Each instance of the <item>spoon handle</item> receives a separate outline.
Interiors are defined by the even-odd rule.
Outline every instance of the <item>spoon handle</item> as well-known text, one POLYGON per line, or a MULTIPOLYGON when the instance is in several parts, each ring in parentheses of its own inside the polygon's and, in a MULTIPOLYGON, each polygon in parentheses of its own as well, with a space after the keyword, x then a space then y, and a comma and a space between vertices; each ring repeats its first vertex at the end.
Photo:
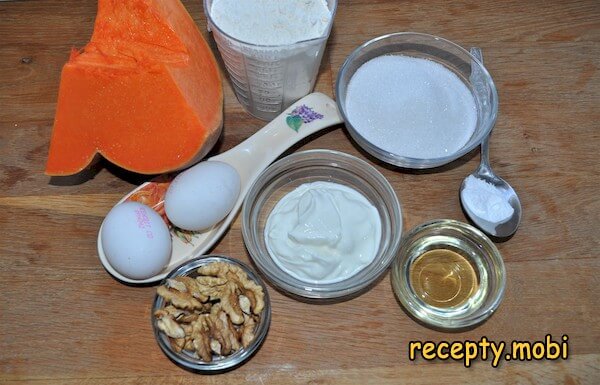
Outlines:
POLYGON ((248 188, 261 171, 265 168, 284 152, 301 140, 314 133, 330 126, 340 124, 342 120, 335 102, 326 95, 319 93, 312 93, 299 100, 260 130, 240 144, 225 152, 209 159, 228 163, 236 168, 241 178, 242 186, 248 188))
POLYGON ((489 154, 489 144, 490 134, 483 139, 483 140, 481 144, 481 154, 480 167, 481 169, 490 170, 491 166, 490 167, 489 154))
POLYGON ((477 47, 471 47, 470 50, 470 54, 474 57, 482 64, 483 64, 483 56, 481 48, 477 47))
MULTIPOLYGON (((491 131, 483 140, 481 144, 481 157, 479 169, 479 172, 490 174, 489 151, 489 140, 491 135, 491 131)), ((476 86, 481 80, 481 75, 479 69, 479 67, 474 65, 472 68, 471 79, 472 83, 476 86)), ((484 63, 482 51, 479 47, 472 47, 470 50, 470 54, 482 64, 484 63)))

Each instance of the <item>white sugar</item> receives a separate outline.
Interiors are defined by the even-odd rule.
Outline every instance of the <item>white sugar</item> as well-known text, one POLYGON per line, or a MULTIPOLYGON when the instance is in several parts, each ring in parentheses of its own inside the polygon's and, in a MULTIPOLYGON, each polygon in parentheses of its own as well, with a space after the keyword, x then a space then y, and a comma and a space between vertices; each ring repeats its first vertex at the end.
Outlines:
POLYGON ((239 40, 249 43, 261 45, 283 45, 324 36, 332 16, 325 0, 214 0, 210 12, 211 16, 218 27, 227 34, 239 40))
POLYGON ((347 117, 352 126, 368 141, 383 150, 401 156, 423 159, 436 158, 450 155, 458 151, 466 144, 474 132, 477 122, 477 107, 472 93, 457 75, 440 64, 430 60, 399 55, 387 55, 374 58, 361 66, 355 73, 349 83, 346 98, 347 117))

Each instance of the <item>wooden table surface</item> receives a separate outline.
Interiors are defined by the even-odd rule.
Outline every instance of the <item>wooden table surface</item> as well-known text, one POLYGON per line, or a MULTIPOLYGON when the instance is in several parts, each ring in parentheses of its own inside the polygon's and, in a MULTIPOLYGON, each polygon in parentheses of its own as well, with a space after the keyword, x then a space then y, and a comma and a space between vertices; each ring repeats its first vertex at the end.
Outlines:
MULTIPOLYGON (((336 74, 345 57, 359 44, 378 35, 400 31, 417 31, 443 36, 465 47, 480 46, 499 91, 500 115, 491 142, 491 160, 495 170, 512 184, 522 199, 524 215, 520 229, 512 239, 498 245, 507 266, 507 291, 498 312, 486 323, 467 332, 446 333, 429 329, 411 320, 394 299, 388 274, 370 291, 356 299, 332 305, 306 304, 287 297, 270 287, 273 314, 270 332, 260 351, 247 364, 225 375, 205 376, 189 373, 170 362, 157 347, 148 320, 155 287, 126 287, 104 272, 96 252, 96 234, 106 212, 126 193, 147 177, 131 175, 105 163, 81 180, 50 178, 43 174, 56 103, 60 71, 72 47, 82 47, 91 35, 97 5, 91 0, 30 0, 0 3, 0 293, 0 383, 73 384, 207 384, 278 383, 317 384, 411 383, 600 384, 599 278, 600 222, 599 174, 600 116, 600 4, 596 1, 445 1, 341 0, 316 89, 332 96, 336 74), (542 340, 548 332, 556 339, 569 335, 569 359, 539 362, 504 362, 495 370, 488 361, 479 361, 467 370, 461 362, 408 361, 407 347, 410 340, 452 341, 479 340, 483 335, 495 341, 542 340)), ((435 172, 410 172, 375 164, 393 185, 404 208, 405 231, 432 218, 450 218, 465 221, 457 193, 461 180, 475 169, 480 159, 476 151, 435 172)), ((265 124, 244 113, 225 80, 225 134, 216 151, 225 151, 249 136, 265 124)), ((342 126, 337 126, 298 149, 332 148, 365 158, 352 143, 342 126)), ((249 261, 242 239, 239 217, 213 251, 249 261)), ((208 34, 200 0, 184 2, 214 49, 214 40, 208 34)))

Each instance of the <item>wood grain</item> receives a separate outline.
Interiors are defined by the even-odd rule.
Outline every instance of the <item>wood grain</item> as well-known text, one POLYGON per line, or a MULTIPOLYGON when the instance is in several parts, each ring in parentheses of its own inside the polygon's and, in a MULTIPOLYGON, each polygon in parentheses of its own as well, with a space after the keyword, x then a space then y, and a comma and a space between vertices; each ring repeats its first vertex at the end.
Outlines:
MULTIPOLYGON (((205 376, 189 373, 171 363, 160 351, 152 336, 148 312, 155 288, 123 286, 108 275, 97 260, 96 235, 103 217, 120 197, 148 177, 130 174, 103 162, 79 178, 49 178, 43 174, 61 70, 71 47, 81 47, 91 35, 96 7, 94 0, 31 0, 0 3, 0 289, 5 298, 0 304, 0 383, 73 384, 206 384, 279 383, 305 384, 480 383, 527 384, 600 384, 600 278, 600 203, 599 192, 600 96, 600 4, 596 1, 467 1, 341 0, 316 89, 332 96, 336 74, 345 57, 359 44, 381 34, 410 30, 440 35, 466 47, 480 46, 499 90, 500 114, 491 142, 491 160, 495 170, 515 187, 523 201, 524 219, 515 237, 498 245, 507 265, 507 293, 497 313, 480 327, 462 333, 444 333, 423 327, 409 318, 394 299, 388 275, 369 292, 351 301, 330 305, 299 303, 270 287, 273 309, 272 327, 262 348, 247 364, 225 375, 205 376), (484 336, 497 341, 540 340, 547 334, 569 336, 570 359, 556 362, 505 362, 495 370, 486 362, 477 362, 468 370, 459 362, 409 362, 406 347, 410 340, 477 340, 484 336)), ((459 204, 457 191, 462 179, 477 167, 477 151, 435 172, 410 172, 386 166, 358 150, 340 125, 294 149, 333 148, 368 159, 389 179, 403 204, 405 229, 435 218, 466 220, 459 204)), ((225 132, 214 152, 225 151, 251 135, 264 124, 246 114, 236 100, 227 79, 225 83, 225 132)), ((213 251, 250 261, 242 241, 239 217, 213 251)), ((213 48, 199 0, 184 2, 213 48)))

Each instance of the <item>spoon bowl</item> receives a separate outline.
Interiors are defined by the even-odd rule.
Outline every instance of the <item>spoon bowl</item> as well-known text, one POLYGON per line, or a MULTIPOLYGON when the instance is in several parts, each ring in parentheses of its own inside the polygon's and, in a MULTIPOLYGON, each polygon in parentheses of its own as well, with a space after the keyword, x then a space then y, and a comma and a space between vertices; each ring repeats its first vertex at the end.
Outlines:
MULTIPOLYGON (((481 163, 477 170, 464 180, 460 188, 460 197, 461 203, 467 214, 474 224, 486 233, 494 237, 501 238, 505 238, 510 236, 515 233, 520 223, 522 215, 522 209, 520 201, 517 194, 510 184, 500 177, 495 174, 491 168, 489 160, 489 141, 490 134, 483 141, 481 145, 481 163), (476 207, 479 202, 475 203, 465 198, 465 192, 467 184, 467 180, 470 176, 486 183, 493 188, 493 195, 503 201, 503 203, 508 203, 512 209, 512 215, 508 218, 498 222, 494 222, 487 220, 476 214, 480 207, 476 207)), ((481 50, 475 47, 470 50, 471 55, 483 63, 483 58, 481 50)), ((480 74, 477 67, 473 65, 473 71, 471 76, 473 84, 477 84, 480 74)), ((492 199, 489 195, 486 199, 492 199)))
MULTIPOLYGON (((198 232, 186 231, 171 227, 173 245, 171 257, 167 266, 157 275, 144 279, 132 279, 121 274, 109 264, 102 243, 102 225, 99 232, 97 244, 99 257, 102 264, 109 273, 120 281, 131 284, 145 284, 161 280, 174 268, 195 257, 206 253, 222 236, 236 216, 250 187, 262 171, 285 151, 304 138, 328 127, 343 123, 336 104, 332 99, 322 93, 313 93, 299 100, 271 122, 234 148, 206 160, 224 162, 235 168, 240 177, 240 192, 232 209, 222 221, 208 229, 198 232)), ((147 204, 168 220, 164 214, 164 196, 170 182, 159 177, 156 181, 146 182, 122 198, 117 204, 130 200, 147 204)))
POLYGON ((505 180, 490 172, 492 170, 483 170, 481 167, 471 175, 476 178, 493 186, 498 192, 512 208, 513 212, 509 219, 500 223, 496 223, 488 221, 478 216, 469 205, 463 197, 463 192, 466 186, 466 178, 463 182, 460 189, 461 193, 461 203, 469 217, 479 228, 489 235, 498 238, 505 238, 510 236, 516 232, 520 223, 522 215, 522 207, 518 196, 514 189, 505 180))

